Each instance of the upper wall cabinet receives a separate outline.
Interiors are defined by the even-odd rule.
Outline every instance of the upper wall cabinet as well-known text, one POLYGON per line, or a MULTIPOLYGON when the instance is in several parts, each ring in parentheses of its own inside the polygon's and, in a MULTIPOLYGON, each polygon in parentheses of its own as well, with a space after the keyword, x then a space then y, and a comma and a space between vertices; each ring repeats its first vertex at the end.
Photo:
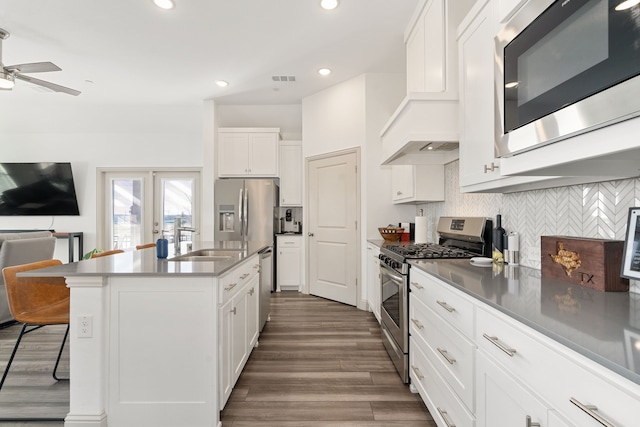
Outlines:
POLYGON ((457 159, 458 131, 458 100, 456 28, 475 0, 421 0, 405 33, 405 42, 407 61, 407 95, 381 131, 383 157, 382 164, 443 164, 457 159))
POLYGON ((281 141, 280 146, 280 206, 302 206, 303 202, 303 164, 302 145, 301 141, 281 141))
POLYGON ((637 176, 639 156, 633 153, 612 154, 616 145, 628 149, 638 145, 635 140, 624 136, 638 133, 640 119, 635 119, 510 157, 498 159, 494 147, 496 118, 495 113, 494 60, 494 38, 501 26, 500 19, 511 14, 525 2, 513 0, 479 0, 459 26, 458 33, 460 121, 460 191, 465 192, 501 192, 506 193, 621 178, 628 176, 637 176), (618 135, 612 139, 597 134, 618 135))
POLYGON ((223 177, 240 177, 244 176, 255 177, 278 177, 278 152, 279 128, 220 128, 218 134, 218 176, 223 177))
POLYGON ((392 168, 392 201, 394 204, 411 203, 421 203, 439 201, 444 201, 444 165, 394 165, 392 168))

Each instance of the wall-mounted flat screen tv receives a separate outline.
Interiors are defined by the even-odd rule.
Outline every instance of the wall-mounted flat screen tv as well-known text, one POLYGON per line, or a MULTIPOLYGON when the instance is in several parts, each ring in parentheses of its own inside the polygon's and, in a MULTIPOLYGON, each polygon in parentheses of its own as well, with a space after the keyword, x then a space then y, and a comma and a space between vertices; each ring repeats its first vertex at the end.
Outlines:
POLYGON ((79 211, 71 167, 70 163, 0 163, 0 215, 6 216, 29 215, 79 215, 79 211))

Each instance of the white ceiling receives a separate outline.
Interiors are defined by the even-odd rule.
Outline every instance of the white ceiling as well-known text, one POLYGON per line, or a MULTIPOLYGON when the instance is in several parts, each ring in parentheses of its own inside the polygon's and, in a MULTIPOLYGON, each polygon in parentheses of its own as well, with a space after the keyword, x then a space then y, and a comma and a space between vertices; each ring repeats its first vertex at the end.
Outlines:
POLYGON ((296 104, 304 97, 361 74, 371 72, 405 72, 403 33, 419 0, 341 0, 340 6, 331 12, 321 9, 317 0, 175 0, 176 8, 168 12, 155 7, 151 0, 1 0, 0 5, 0 27, 12 34, 4 41, 2 62, 6 65, 34 62, 50 61, 61 67, 62 71, 29 75, 82 91, 78 97, 53 92, 19 80, 13 90, 0 92, 0 103, 43 103, 64 101, 76 103, 115 104, 190 104, 211 98, 222 104, 296 104), (296 82, 273 82, 273 75, 296 76, 296 82), (334 73, 324 78, 316 73, 320 67, 330 67, 334 73), (218 78, 229 82, 228 88, 219 88, 214 84, 218 78))

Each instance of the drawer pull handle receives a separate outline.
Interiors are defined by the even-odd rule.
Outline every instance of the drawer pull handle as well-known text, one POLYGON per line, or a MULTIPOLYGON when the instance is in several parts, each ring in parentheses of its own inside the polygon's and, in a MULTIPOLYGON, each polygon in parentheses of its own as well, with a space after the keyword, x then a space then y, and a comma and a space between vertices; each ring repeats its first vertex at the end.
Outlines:
POLYGON ((609 427, 616 427, 607 420, 596 413, 598 407, 591 405, 585 405, 580 402, 575 398, 571 397, 570 402, 576 406, 597 421, 604 426, 609 427))
POLYGON ((412 286, 420 290, 424 289, 424 287, 418 283, 416 282, 411 282, 411 286, 412 286))
POLYGON ((456 427, 448 418, 448 412, 438 407, 437 410, 440 415, 445 423, 446 426, 449 427, 456 427))
POLYGON ((248 295, 253 296, 254 292, 254 288, 252 287, 248 292, 247 291, 248 295))
POLYGON ((416 319, 411 319, 414 324, 415 324, 418 329, 424 329, 424 326, 421 322, 416 319))
POLYGON ((516 350, 512 348, 510 348, 506 346, 499 341, 497 337, 493 336, 490 336, 485 333, 482 336, 488 340, 502 351, 511 357, 513 357, 516 352, 516 350))
POLYGON ((534 422, 531 421, 531 418, 528 414, 526 417, 526 427, 539 427, 541 426, 540 423, 534 422))
POLYGON ((226 287, 224 289, 225 291, 229 291, 235 287, 236 285, 237 287, 237 283, 232 283, 230 284, 226 287))
POLYGON ((240 276, 241 281, 242 280, 243 280, 249 276, 250 274, 251 273, 246 273, 240 276))
POLYGON ((424 380, 425 377, 424 376, 420 371, 415 365, 412 365, 412 369, 416 375, 416 376, 420 381, 424 380))
POLYGON ((450 357, 448 354, 447 350, 439 348, 437 348, 438 352, 443 356, 448 363, 452 365, 455 363, 456 363, 456 359, 450 357))
POLYGON ((438 304, 444 308, 446 310, 451 313, 457 310, 454 308, 450 306, 444 301, 437 301, 437 305, 438 304))

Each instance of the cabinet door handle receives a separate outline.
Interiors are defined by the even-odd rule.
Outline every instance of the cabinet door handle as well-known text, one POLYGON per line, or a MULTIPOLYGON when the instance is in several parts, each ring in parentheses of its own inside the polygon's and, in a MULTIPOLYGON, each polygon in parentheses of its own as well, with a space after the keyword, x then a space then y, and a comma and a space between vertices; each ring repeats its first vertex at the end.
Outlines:
POLYGON ((456 311, 455 308, 452 307, 447 304, 446 302, 442 301, 437 301, 437 303, 450 313, 456 311))
POLYGON ((234 288, 237 284, 238 283, 233 283, 231 284, 230 284, 226 287, 224 289, 225 291, 229 291, 234 288))
POLYGON ((235 307, 229 311, 234 314, 235 316, 237 311, 236 307, 235 307))
POLYGON ((485 174, 490 171, 491 172, 496 171, 494 170, 499 169, 499 165, 495 165, 494 162, 492 162, 490 167, 488 167, 485 163, 484 168, 484 172, 485 174))
POLYGON ((511 357, 513 357, 516 352, 516 350, 512 348, 510 348, 501 343, 498 338, 494 336, 490 336, 485 333, 483 333, 483 337, 488 340, 502 351, 511 357))
POLYGON ((526 417, 526 423, 525 427, 541 427, 540 423, 534 422, 531 421, 531 418, 528 414, 526 417))
POLYGON ((411 286, 412 286, 420 290, 424 289, 424 287, 418 283, 416 282, 410 282, 411 286))
POLYGON ((447 350, 439 348, 437 348, 438 352, 443 356, 448 363, 452 365, 455 363, 456 363, 456 359, 453 358, 449 356, 447 350))
POLYGON ((597 421, 601 424, 606 427, 615 427, 614 425, 600 415, 596 413, 597 409, 597 406, 591 405, 586 405, 580 402, 576 398, 570 397, 570 402, 576 406, 597 421))
POLYGON ((250 274, 248 273, 246 273, 240 276, 241 281, 242 280, 243 280, 249 276, 250 274))
POLYGON ((418 368, 414 365, 412 365, 412 369, 416 375, 419 381, 420 379, 420 381, 424 380, 425 377, 424 376, 418 368))
POLYGON ((449 427, 456 427, 448 418, 448 412, 438 407, 437 410, 440 415, 445 423, 446 426, 449 427))
POLYGON ((253 296, 254 292, 254 288, 252 287, 247 293, 248 295, 253 296))
POLYGON ((398 191, 397 190, 396 195, 399 195, 397 196, 404 194, 400 191, 398 191))
POLYGON ((414 324, 415 324, 418 329, 424 329, 424 327, 421 322, 420 322, 416 319, 411 319, 414 324))

